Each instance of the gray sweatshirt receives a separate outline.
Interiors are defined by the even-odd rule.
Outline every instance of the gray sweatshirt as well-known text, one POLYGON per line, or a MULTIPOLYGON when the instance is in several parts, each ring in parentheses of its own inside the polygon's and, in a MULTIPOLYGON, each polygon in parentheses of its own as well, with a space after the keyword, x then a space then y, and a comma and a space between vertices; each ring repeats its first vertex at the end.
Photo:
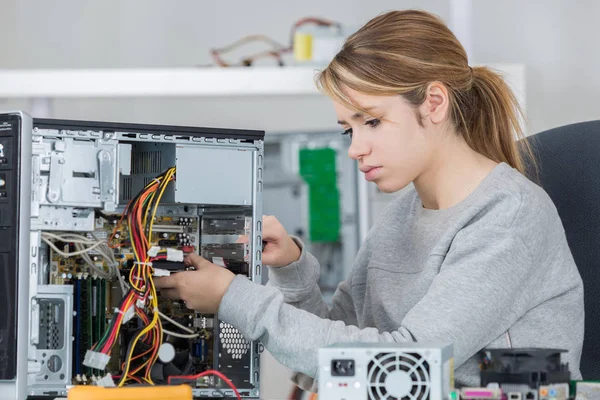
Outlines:
POLYGON ((294 380, 304 387, 310 386, 318 370, 318 348, 340 342, 451 342, 454 347, 456 385, 479 386, 479 371, 476 353, 483 348, 536 347, 559 348, 569 350, 562 360, 569 363, 573 379, 580 379, 579 364, 582 349, 584 325, 583 284, 569 249, 561 222, 552 201, 544 191, 508 165, 503 163, 498 165, 466 199, 451 208, 440 210, 425 209, 414 189, 391 202, 372 229, 358 253, 350 276, 338 286, 330 309, 323 300, 317 283, 320 273, 318 261, 303 249, 299 260, 285 267, 270 269, 270 283, 262 287, 241 276, 235 278, 223 298, 219 310, 219 318, 237 328, 249 340, 260 340, 281 363, 298 372, 294 380))

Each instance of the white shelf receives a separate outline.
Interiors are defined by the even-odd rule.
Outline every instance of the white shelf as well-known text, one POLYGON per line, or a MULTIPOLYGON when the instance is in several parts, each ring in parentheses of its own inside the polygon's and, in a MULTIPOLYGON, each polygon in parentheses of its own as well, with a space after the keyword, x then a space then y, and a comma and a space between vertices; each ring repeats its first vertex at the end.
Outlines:
POLYGON ((306 95, 318 94, 314 81, 316 68, 291 68, 271 67, 269 68, 228 68, 224 69, 212 68, 150 69, 95 69, 33 70, 0 70, 0 98, 73 97, 154 97, 189 96, 306 95))
MULTIPOLYGON (((0 98, 95 98, 118 97, 181 97, 192 96, 196 97, 213 96, 268 96, 319 95, 314 80, 318 67, 255 67, 251 68, 220 68, 140 69, 88 69, 0 70, 0 98)), ((520 101, 524 104, 525 67, 520 64, 492 64, 491 66, 505 73, 520 101)))

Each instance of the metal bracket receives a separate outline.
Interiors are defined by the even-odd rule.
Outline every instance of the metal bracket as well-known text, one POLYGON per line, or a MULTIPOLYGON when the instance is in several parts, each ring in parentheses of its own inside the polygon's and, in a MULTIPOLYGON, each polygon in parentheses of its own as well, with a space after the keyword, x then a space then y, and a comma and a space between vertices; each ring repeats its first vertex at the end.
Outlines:
POLYGON ((100 194, 100 200, 104 202, 104 207, 106 211, 115 211, 115 179, 113 173, 114 158, 111 152, 106 150, 101 150, 98 152, 99 172, 100 194))
POLYGON ((39 342, 39 306, 38 302, 36 298, 31 300, 31 305, 30 324, 31 328, 30 339, 30 343, 33 345, 37 345, 39 342))
POLYGON ((65 162, 62 154, 57 152, 52 152, 50 159, 50 173, 48 187, 48 192, 47 197, 49 202, 54 203, 59 201, 61 192, 62 180, 62 167, 65 162))

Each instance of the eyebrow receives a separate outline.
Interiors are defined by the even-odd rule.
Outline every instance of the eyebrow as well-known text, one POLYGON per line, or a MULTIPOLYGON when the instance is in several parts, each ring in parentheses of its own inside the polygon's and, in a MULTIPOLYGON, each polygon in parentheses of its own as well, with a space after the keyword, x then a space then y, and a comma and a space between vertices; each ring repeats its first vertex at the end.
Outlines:
MULTIPOLYGON (((363 117, 363 114, 359 112, 357 112, 351 116, 351 119, 355 120, 359 119, 363 117)), ((341 125, 348 125, 348 122, 347 122, 343 120, 338 120, 337 123, 341 125)), ((372 106, 370 107, 366 107, 365 110, 368 111, 372 110, 372 109, 376 108, 376 106, 372 106)))

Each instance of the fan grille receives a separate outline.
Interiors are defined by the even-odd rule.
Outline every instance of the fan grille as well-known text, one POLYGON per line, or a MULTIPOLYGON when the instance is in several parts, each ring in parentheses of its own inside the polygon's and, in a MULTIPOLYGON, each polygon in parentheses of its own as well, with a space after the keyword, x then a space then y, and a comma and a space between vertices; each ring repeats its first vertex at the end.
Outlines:
POLYGON ((429 365, 423 356, 417 353, 391 353, 379 353, 372 358, 368 365, 367 374, 369 399, 376 400, 430 400, 430 386, 431 382, 429 365))
POLYGON ((229 324, 220 321, 220 326, 219 339, 224 350, 234 359, 242 359, 248 352, 250 348, 250 342, 245 339, 238 330, 229 324))

